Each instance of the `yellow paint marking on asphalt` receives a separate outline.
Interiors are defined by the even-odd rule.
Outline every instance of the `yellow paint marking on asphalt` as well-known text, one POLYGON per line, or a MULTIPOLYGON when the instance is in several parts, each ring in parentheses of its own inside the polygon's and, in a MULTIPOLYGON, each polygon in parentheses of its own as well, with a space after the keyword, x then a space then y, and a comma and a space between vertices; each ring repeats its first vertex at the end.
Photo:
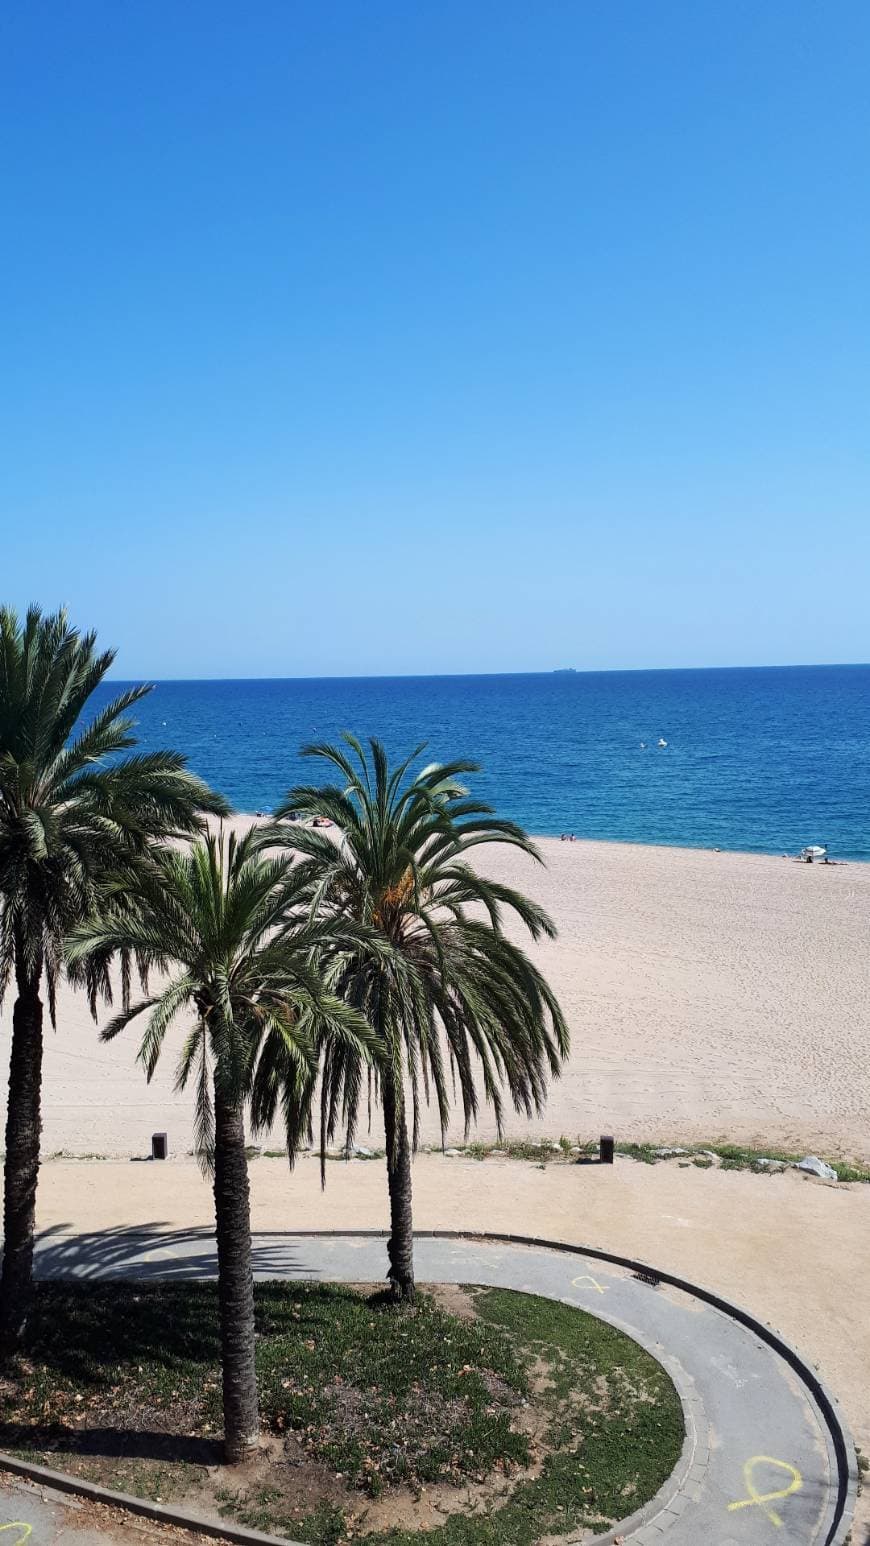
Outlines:
POLYGON ((600 1294, 604 1294, 605 1290, 591 1275, 587 1274, 573 1278, 572 1282, 572 1286, 577 1287, 588 1285, 595 1289, 600 1294))
MULTIPOLYGON (((32 1525, 26 1522, 20 1521, 11 1521, 11 1522, 0 1524, 0 1533, 7 1531, 18 1530, 20 1533, 16 1541, 10 1544, 12 1546, 22 1546, 28 1539, 32 1533, 32 1525)), ((4 1543, 4 1546, 9 1546, 9 1543, 4 1543)))
POLYGON ((751 1506, 758 1506, 762 1508, 776 1528, 781 1528, 783 1523, 779 1514, 769 1506, 773 1502, 785 1499, 802 1488, 803 1480, 800 1471, 793 1465, 769 1456, 761 1456, 751 1457, 743 1466, 743 1475, 748 1497, 728 1504, 728 1510, 732 1511, 751 1506), (788 1485, 781 1489, 764 1492, 759 1492, 755 1484, 754 1475, 755 1469, 760 1466, 772 1467, 788 1473, 790 1477, 788 1485))

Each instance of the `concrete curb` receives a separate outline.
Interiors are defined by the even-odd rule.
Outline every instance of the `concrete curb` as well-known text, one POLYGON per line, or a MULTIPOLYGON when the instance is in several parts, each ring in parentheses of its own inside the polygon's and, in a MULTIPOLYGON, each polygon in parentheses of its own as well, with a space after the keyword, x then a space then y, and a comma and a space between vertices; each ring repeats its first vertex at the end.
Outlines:
POLYGON ((420 1236, 468 1239, 515 1244, 579 1255, 621 1266, 631 1271, 654 1274, 659 1280, 702 1300, 748 1328, 787 1362, 811 1393, 828 1430, 837 1467, 837 1498, 833 1521, 823 1546, 845 1546, 852 1525, 859 1480, 857 1456, 850 1430, 838 1411, 839 1403, 810 1363, 774 1329, 746 1310, 713 1291, 633 1258, 625 1257, 596 1248, 576 1246, 543 1238, 492 1233, 451 1231, 420 1231, 420 1236))
MULTIPOLYGON (((859 1479, 856 1451, 848 1427, 838 1412, 838 1402, 809 1362, 770 1326, 717 1293, 631 1257, 543 1237, 479 1231, 436 1229, 414 1231, 415 1238, 480 1241, 549 1250, 598 1260, 630 1270, 654 1275, 658 1280, 702 1300, 743 1325, 786 1361, 810 1392, 826 1426, 836 1466, 837 1494, 833 1520, 822 1546, 845 1546, 852 1524, 859 1479)), ((35 1482, 164 1523, 243 1546, 305 1546, 295 1542, 114 1492, 70 1475, 25 1462, 0 1452, 0 1468, 35 1482)), ((672 1515, 653 1527, 653 1539, 659 1539, 663 1530, 681 1511, 670 1506, 682 1496, 699 1463, 705 1468, 707 1455, 695 1457, 695 1446, 707 1439, 698 1432, 698 1397, 687 1390, 686 1373, 647 1344, 646 1349, 666 1368, 678 1390, 686 1419, 686 1436, 678 1465, 653 1500, 605 1534, 588 1542, 588 1546, 611 1546, 619 1535, 638 1546, 645 1546, 645 1528, 660 1515, 672 1515), (690 1449, 689 1421, 695 1438, 690 1449)), ((386 1229, 355 1229, 258 1231, 290 1238, 388 1238, 386 1229)), ((151 1236, 152 1232, 130 1230, 130 1239, 151 1236)), ((192 1238, 211 1231, 191 1230, 192 1238)), ((633 1330, 633 1340, 642 1341, 633 1330)))
MULTIPOLYGON (((647 1351, 667 1372, 674 1384, 682 1405, 685 1433, 681 1454, 673 1470, 660 1489, 642 1508, 610 1528, 606 1533, 590 1539, 585 1533, 577 1537, 577 1546, 612 1546, 623 1539, 631 1546, 645 1546, 645 1528, 651 1525, 654 1529, 656 1542, 686 1504, 678 1505, 677 1499, 692 1497, 687 1489, 701 1488, 709 1463, 709 1449, 706 1418, 703 1405, 694 1388, 694 1381, 675 1359, 663 1357, 650 1339, 640 1337, 634 1328, 619 1327, 619 1322, 609 1320, 609 1324, 617 1326, 647 1351)), ((576 1546, 570 1539, 566 1546, 576 1546)))
POLYGON ((74 1476, 22 1460, 0 1451, 0 1472, 4 1471, 55 1491, 83 1497, 94 1503, 128 1512, 162 1525, 184 1529, 239 1546, 304 1546, 304 1543, 290 1541, 285 1537, 277 1537, 199 1515, 194 1511, 181 1510, 102 1487, 74 1476))

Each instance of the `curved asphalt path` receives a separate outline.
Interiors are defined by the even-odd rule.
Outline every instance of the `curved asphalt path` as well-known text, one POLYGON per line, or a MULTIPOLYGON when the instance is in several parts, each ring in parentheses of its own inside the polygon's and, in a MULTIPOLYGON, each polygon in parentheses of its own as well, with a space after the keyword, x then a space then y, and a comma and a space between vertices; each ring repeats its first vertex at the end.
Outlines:
MULTIPOLYGON (((831 1434, 810 1391, 776 1350, 735 1319, 682 1289, 642 1282, 627 1269, 573 1252, 469 1239, 419 1237, 414 1248, 417 1281, 477 1283, 540 1294, 585 1308, 634 1336, 669 1369, 682 1397, 688 1436, 680 1466, 653 1505, 629 1525, 624 1538, 634 1546, 824 1546, 845 1538, 845 1527, 834 1530, 840 1474, 831 1434)), ((207 1233, 109 1233, 90 1236, 49 1234, 37 1246, 37 1275, 44 1277, 202 1278, 216 1275, 214 1239, 207 1233)), ((385 1239, 360 1236, 256 1235, 254 1243, 255 1276, 366 1282, 383 1282, 386 1266, 385 1239)))

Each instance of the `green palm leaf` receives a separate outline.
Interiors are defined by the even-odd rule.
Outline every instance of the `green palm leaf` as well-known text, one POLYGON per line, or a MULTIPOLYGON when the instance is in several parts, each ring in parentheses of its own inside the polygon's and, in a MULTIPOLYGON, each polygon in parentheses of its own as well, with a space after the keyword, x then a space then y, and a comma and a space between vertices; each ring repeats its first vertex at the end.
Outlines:
MULTIPOLYGON (((466 1131, 477 1116, 481 1098, 490 1103, 500 1131, 507 1106, 528 1116, 542 1109, 549 1078, 557 1075, 568 1049, 568 1030, 558 1002, 535 965, 504 932, 504 918, 513 916, 534 939, 555 936, 554 924, 540 906, 514 889, 480 876, 466 858, 473 849, 494 842, 518 848, 540 862, 535 845, 523 830, 471 796, 465 782, 478 768, 465 758, 412 771, 423 745, 391 770, 382 744, 345 735, 340 746, 321 744, 304 748, 341 775, 343 783, 292 788, 276 813, 278 832, 270 839, 296 854, 300 887, 307 888, 314 916, 361 930, 356 946, 342 955, 336 989, 369 1019, 381 1048, 374 1080, 384 1111, 392 1210, 391 1277, 403 1295, 413 1286, 406 1226, 410 1218, 410 1176, 402 1146, 418 1142, 422 1101, 435 1101, 443 1137, 450 1119, 452 1100, 458 1096, 466 1131), (322 817, 335 825, 330 832, 303 824, 322 817)), ((340 1119, 348 1146, 353 1142, 368 1081, 351 1051, 322 1040, 316 1044, 321 1078, 296 1089, 294 1098, 312 1103, 319 1098, 321 1151, 333 1140, 340 1119)), ((279 1100, 281 1064, 277 1057, 261 1064, 258 1110, 273 1115, 279 1100)), ((298 1143, 313 1125, 311 1110, 295 1112, 287 1131, 298 1143)))
POLYGON ((245 1116, 248 1107, 254 1124, 273 1121, 280 1101, 292 1146, 299 1142, 298 1120, 309 1109, 320 1044, 333 1044, 356 1071, 370 1057, 375 1038, 362 1013, 334 990, 345 958, 363 936, 340 919, 312 917, 309 892, 287 852, 268 852, 269 833, 253 830, 241 837, 209 834, 185 847, 151 846, 146 862, 128 870, 124 885, 103 898, 103 910, 73 932, 67 948, 70 970, 105 970, 107 960, 120 953, 162 968, 169 978, 161 991, 123 1009, 107 1026, 103 1036, 114 1036, 142 1016, 147 1016, 138 1055, 149 1079, 157 1066, 173 1022, 186 1008, 192 1013, 176 1069, 176 1087, 195 1086, 194 1143, 202 1168, 214 1178, 224 1370, 225 1431, 229 1458, 241 1458, 256 1443, 257 1416, 245 1116))
MULTIPOLYGON (((115 659, 112 651, 97 652, 95 635, 74 630, 63 610, 49 616, 32 606, 22 622, 10 608, 0 608, 0 1005, 14 977, 16 990, 6 1136, 4 1244, 0 1305, 0 1337, 11 1342, 20 1336, 30 1301, 41 1100, 43 992, 52 1024, 56 1021, 57 985, 64 966, 64 942, 69 933, 104 905, 115 915, 125 906, 118 879, 148 864, 151 843, 201 829, 206 814, 224 814, 227 803, 187 770, 183 759, 174 753, 129 754, 136 741, 130 711, 150 689, 144 685, 121 692, 109 704, 94 711, 93 696, 115 659)), ((110 948, 70 966, 70 982, 85 988, 93 1011, 100 997, 111 1000, 110 948)), ((130 996, 127 966, 123 966, 122 988, 125 1004, 130 996)))

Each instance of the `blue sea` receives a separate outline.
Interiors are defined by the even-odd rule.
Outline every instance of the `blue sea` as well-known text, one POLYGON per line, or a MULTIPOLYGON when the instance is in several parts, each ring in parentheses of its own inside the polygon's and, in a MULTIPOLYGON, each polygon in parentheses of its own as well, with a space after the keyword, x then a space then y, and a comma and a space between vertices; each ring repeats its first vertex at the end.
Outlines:
POLYGON ((793 852, 808 843, 826 843, 835 857, 870 859, 870 666, 850 666, 427 677, 160 682, 137 711, 142 748, 173 746, 240 811, 269 810, 294 783, 322 778, 317 764, 299 757, 304 742, 336 738, 343 729, 380 737, 396 757, 425 739, 430 760, 469 756, 482 765, 472 787, 503 814, 539 835, 571 833, 588 838, 776 853, 793 852))

